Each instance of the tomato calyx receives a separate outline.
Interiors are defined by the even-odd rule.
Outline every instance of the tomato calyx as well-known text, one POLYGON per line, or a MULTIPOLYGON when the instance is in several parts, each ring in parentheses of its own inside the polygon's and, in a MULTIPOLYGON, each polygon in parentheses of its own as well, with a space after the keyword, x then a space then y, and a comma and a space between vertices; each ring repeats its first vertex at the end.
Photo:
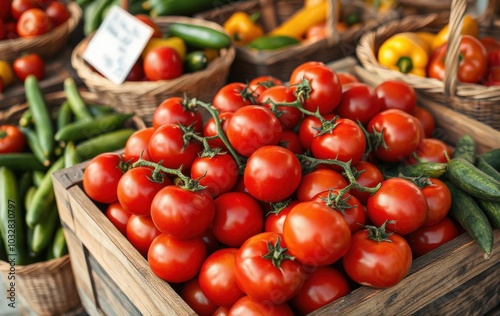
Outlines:
POLYGON ((433 185, 433 184, 429 178, 430 177, 421 176, 415 177, 405 176, 401 174, 398 177, 409 180, 410 181, 416 185, 420 189, 426 188, 425 187, 433 185))
POLYGON ((278 268, 280 268, 283 261, 286 260, 295 260, 295 257, 291 256, 285 252, 289 249, 287 248, 282 248, 280 244, 281 237, 278 237, 276 242, 273 246, 272 241, 267 244, 268 249, 268 253, 262 256, 262 258, 267 260, 271 260, 274 266, 278 268))
POLYGON ((282 201, 273 203, 269 203, 271 210, 266 213, 265 217, 266 217, 273 214, 275 215, 279 215, 280 212, 284 210, 287 206, 291 204, 292 200, 290 199, 289 199, 282 201))
POLYGON ((358 124, 362 130, 365 137, 367 141, 366 142, 366 147, 365 154, 368 154, 376 150, 380 147, 382 147, 385 149, 389 149, 389 148, 385 142, 384 137, 384 131, 383 127, 382 130, 378 131, 374 128, 372 133, 368 132, 362 124, 358 121, 358 124))
POLYGON ((8 135, 8 133, 4 130, 0 130, 0 139, 6 138, 8 135))
POLYGON ((294 93, 296 97, 299 102, 304 103, 306 99, 310 98, 310 95, 312 91, 312 88, 309 80, 303 77, 301 82, 299 84, 295 85, 296 89, 294 93))
POLYGON ((181 104, 185 110, 193 112, 195 112, 197 108, 197 99, 195 98, 190 99, 186 96, 185 95, 181 103, 181 104))
POLYGON ((243 90, 239 93, 243 99, 243 100, 248 101, 252 102, 250 103, 255 103, 254 96, 254 91, 252 91, 248 84, 247 84, 243 90))
POLYGON ((378 227, 370 225, 366 225, 365 227, 368 231, 368 238, 376 242, 380 242, 384 241, 388 242, 392 242, 392 241, 389 237, 394 233, 390 233, 386 232, 386 225, 395 223, 397 221, 391 220, 387 220, 379 227, 378 227))
POLYGON ((320 128, 316 129, 320 132, 316 135, 319 136, 323 135, 329 133, 330 133, 340 124, 336 121, 339 119, 339 116, 336 116, 330 120, 325 120, 325 119, 321 117, 320 120, 322 124, 320 128))
POLYGON ((354 208, 355 206, 349 204, 348 202, 351 198, 352 196, 351 195, 347 195, 347 196, 336 193, 331 189, 327 191, 329 192, 327 197, 321 197, 321 199, 327 206, 331 208, 340 211, 345 217, 346 213, 346 210, 354 208))

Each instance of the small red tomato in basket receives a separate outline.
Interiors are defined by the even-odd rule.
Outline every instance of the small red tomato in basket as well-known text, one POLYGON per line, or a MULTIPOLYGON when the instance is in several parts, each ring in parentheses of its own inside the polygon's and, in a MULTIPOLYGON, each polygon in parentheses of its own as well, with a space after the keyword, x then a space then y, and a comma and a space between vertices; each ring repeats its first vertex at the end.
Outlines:
POLYGON ((22 14, 18 21, 17 26, 17 32, 20 37, 32 37, 41 35, 49 32, 52 28, 52 23, 48 15, 41 9, 34 8, 28 10, 22 14))
POLYGON ((35 54, 29 54, 19 57, 14 60, 12 67, 17 78, 23 83, 28 75, 33 75, 39 80, 43 79, 45 75, 45 64, 39 55, 35 54))
POLYGON ((159 47, 152 50, 145 56, 144 63, 144 71, 147 78, 152 81, 173 79, 178 77, 183 74, 183 63, 182 59, 175 49, 168 47, 159 47))
POLYGON ((6 21, 10 18, 11 12, 11 1, 9 0, 0 0, 0 20, 4 22, 8 22, 6 21))
POLYGON ((6 27, 4 22, 0 19, 0 40, 4 39, 4 38, 6 35, 6 27))
POLYGON ((54 27, 56 27, 62 24, 67 21, 70 17, 71 15, 69 11, 65 5, 62 2, 55 0, 49 3, 45 10, 46 14, 48 15, 51 20, 54 27))
MULTIPOLYGON (((13 0, 10 4, 10 10, 12 18, 16 21, 19 20, 20 16, 25 12, 30 9, 35 8, 39 8, 39 7, 35 1, 31 0, 13 0)), ((6 2, 9 3, 9 1, 6 2)))
MULTIPOLYGON (((12 125, 2 125, 0 128, 0 153, 10 153, 21 152, 25 145, 25 137, 23 133, 16 126, 12 125)), ((0 93, 1 91, 1 85, 0 87, 0 93)))

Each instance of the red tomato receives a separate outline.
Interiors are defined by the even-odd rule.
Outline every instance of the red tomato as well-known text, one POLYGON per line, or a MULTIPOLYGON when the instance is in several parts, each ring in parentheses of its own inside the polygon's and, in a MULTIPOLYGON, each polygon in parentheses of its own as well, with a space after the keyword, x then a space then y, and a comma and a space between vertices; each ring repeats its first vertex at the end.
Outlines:
POLYGON ((419 257, 435 249, 453 239, 459 236, 458 228, 453 221, 446 217, 445 216, 442 220, 432 225, 422 227, 410 234, 406 238, 411 249, 412 250, 413 258, 419 257))
MULTIPOLYGON (((349 119, 338 118, 334 122, 335 125, 332 130, 326 133, 316 136, 311 143, 311 151, 315 158, 322 159, 336 159, 343 162, 351 161, 352 164, 355 164, 361 160, 366 148, 366 139, 362 130, 357 123, 349 119)), ((341 167, 330 165, 328 166, 334 169, 341 169, 341 167)))
POLYGON ((255 98, 259 97, 265 90, 274 86, 284 85, 283 84, 283 82, 279 79, 272 76, 266 76, 268 75, 264 76, 261 76, 257 77, 250 81, 249 85, 249 89, 252 93, 255 98))
POLYGON ((334 211, 323 203, 313 201, 309 202, 302 202, 296 205, 290 212, 285 220, 283 230, 283 237, 291 254, 299 261, 310 266, 322 266, 332 264, 341 258, 349 248, 351 243, 351 231, 343 216, 338 212, 334 211))
POLYGON ((197 275, 206 256, 206 247, 202 239, 198 238, 186 240, 181 240, 173 238, 165 234, 161 234, 153 240, 148 253, 148 262, 153 273, 162 279, 168 282, 177 283, 188 281, 197 275))
POLYGON ((198 157, 194 160, 190 170, 192 179, 199 179, 199 184, 206 187, 209 193, 214 197, 231 190, 235 186, 238 179, 238 166, 232 155, 228 153, 218 154, 212 157, 198 157))
POLYGON ((155 196, 151 205, 151 216, 157 228, 162 232, 174 238, 184 240, 194 238, 202 235, 208 228, 212 222, 215 214, 215 205, 214 201, 207 190, 195 191, 190 191, 186 189, 175 186, 167 186, 160 190, 155 196))
MULTIPOLYGON (((364 161, 360 161, 354 166, 355 170, 356 170, 354 174, 356 178, 357 183, 362 186, 371 188, 375 187, 385 179, 382 173, 376 166, 369 162, 364 161)), ((369 192, 362 192, 353 188, 350 193, 359 200, 361 204, 365 205, 370 194, 369 192)))
POLYGON ((203 233, 202 238, 206 246, 207 250, 207 254, 210 254, 223 247, 222 246, 222 245, 217 239, 213 233, 212 227, 208 227, 210 228, 208 229, 203 233))
POLYGON ((120 166, 122 162, 120 155, 113 153, 104 153, 93 158, 86 167, 83 176, 83 184, 84 190, 89 197, 98 202, 109 204, 118 201, 117 190, 119 181, 124 173, 120 166))
POLYGON ((17 32, 20 37, 32 37, 41 35, 49 32, 52 28, 52 23, 50 19, 46 13, 41 9, 36 8, 32 8, 23 13, 20 17, 17 23, 17 32))
MULTIPOLYGON (((282 85, 271 87, 261 93, 257 99, 257 103, 263 105, 271 110, 273 106, 272 102, 276 103, 287 102, 294 102, 296 98, 291 89, 282 85)), ((293 129, 300 121, 302 117, 302 112, 298 109, 294 107, 288 106, 277 106, 274 113, 279 113, 277 116, 283 127, 283 129, 293 129)))
POLYGON ((451 194, 447 186, 439 179, 429 178, 430 185, 425 186, 422 190, 423 195, 424 195, 427 202, 428 210, 426 219, 422 226, 428 226, 437 224, 439 222, 447 215, 451 205, 451 194))
POLYGON ((17 32, 17 23, 13 22, 6 22, 5 25, 5 38, 8 39, 14 39, 19 38, 19 34, 17 32))
POLYGON ((281 235, 283 234, 283 227, 286 217, 295 205, 296 205, 300 202, 295 200, 287 204, 279 203, 274 204, 273 209, 266 214, 265 221, 264 232, 273 232, 277 233, 281 235))
POLYGON ((212 225, 213 232, 217 239, 224 244, 231 247, 239 247, 250 237, 263 231, 264 215, 261 206, 248 193, 234 192, 229 192, 221 195, 215 199, 216 210, 214 219, 212 225))
POLYGON ((143 65, 144 63, 143 61, 140 57, 135 63, 126 78, 125 81, 143 81, 145 76, 144 71, 143 65))
POLYGON ((332 267, 318 267, 308 276, 299 292, 291 301, 291 305, 302 315, 308 314, 333 301, 350 293, 350 286, 345 276, 338 270, 332 267))
POLYGON ((69 19, 71 15, 69 11, 65 5, 61 2, 57 0, 52 0, 45 9, 46 14, 48 15, 51 20, 54 27, 56 27, 64 23, 65 22, 69 19))
MULTIPOLYGON (((33 8, 38 8, 38 6, 35 1, 31 0, 13 0, 11 1, 6 3, 10 3, 10 12, 12 17, 15 21, 19 20, 20 16, 26 11, 33 8)), ((2 15, 6 15, 6 13, 1 12, 4 10, 0 10, 0 11, 2 15)), ((8 20, 4 19, 2 20, 5 22, 8 20)))
POLYGON ((6 27, 3 21, 0 18, 0 40, 3 40, 7 32, 6 27))
POLYGON ((235 260, 238 249, 234 248, 226 248, 217 251, 210 255, 204 262, 200 270, 198 278, 201 289, 207 298, 216 305, 230 308, 236 301, 245 295, 236 283, 235 268, 235 260))
POLYGON ((218 307, 214 313, 213 312, 212 316, 228 316, 229 314, 229 309, 225 307, 218 307))
POLYGON ((127 238, 134 247, 145 257, 147 257, 148 251, 152 242, 160 233, 149 216, 140 216, 132 215, 129 220, 126 227, 126 234, 127 238))
POLYGON ((139 216, 150 216, 150 210, 152 201, 156 194, 164 187, 171 184, 171 181, 164 175, 157 180, 152 178, 153 170, 148 167, 137 167, 127 171, 121 178, 118 184, 117 191, 118 200, 124 209, 130 213, 139 216))
POLYGON ((290 130, 283 130, 281 136, 279 143, 279 146, 281 146, 288 149, 294 153, 295 154, 303 154, 304 150, 300 141, 299 135, 296 133, 290 130))
POLYGON ((305 279, 305 272, 301 263, 296 260, 289 259, 290 253, 285 250, 286 244, 279 234, 270 232, 266 232, 254 236, 248 239, 238 250, 235 263, 236 281, 240 289, 253 299, 261 302, 266 301, 272 304, 280 304, 285 302, 297 294, 305 279))
MULTIPOLYGON (((206 122, 203 128, 203 136, 208 137, 217 136, 217 128, 214 117, 210 117, 206 122)), ((234 112, 225 112, 218 115, 221 122, 222 131, 225 135, 228 123, 234 112)), ((218 148, 227 149, 225 145, 220 138, 214 138, 216 139, 207 140, 211 148, 218 148)))
POLYGON ((338 172, 333 170, 325 169, 317 169, 303 176, 299 186, 296 193, 298 201, 309 201, 313 199, 315 195, 324 191, 331 189, 341 189, 347 187, 347 182, 342 175, 338 172))
POLYGON ((9 153, 14 153, 23 151, 26 142, 26 138, 22 132, 17 126, 13 125, 9 125, 5 124, 6 125, 0 125, 0 154, 9 153))
POLYGON ((0 0, 0 20, 4 22, 7 22, 11 14, 11 1, 9 0, 0 0))
POLYGON ((268 202, 278 202, 284 200, 292 195, 299 185, 302 175, 301 165, 294 153, 287 149, 279 146, 266 146, 260 148, 251 155, 248 160, 244 172, 244 180, 245 186, 249 193, 255 198, 261 201, 268 202))
POLYGON ((268 145, 277 145, 281 136, 282 130, 281 124, 277 117, 267 108, 255 105, 253 106, 245 106, 234 112, 227 126, 227 136, 230 143, 237 152, 246 157, 248 157, 259 148, 268 145))
POLYGON ((337 72, 337 76, 338 76, 340 81, 342 85, 343 86, 350 83, 355 83, 360 82, 357 77, 347 72, 337 72))
POLYGON ((387 221, 396 221, 386 225, 387 231, 395 232, 401 235, 406 235, 416 230, 425 222, 427 214, 427 203, 424 195, 418 187, 410 181, 402 178, 390 178, 382 182, 379 190, 373 195, 368 198, 367 205, 367 212, 370 219, 376 226, 380 226, 387 221))
POLYGON ((12 65, 12 68, 17 78, 23 83, 28 75, 33 75, 39 80, 43 79, 45 74, 45 66, 44 62, 39 55, 35 54, 27 54, 15 59, 12 65))
POLYGON ((163 34, 160 28, 156 22, 154 22, 150 16, 145 14, 136 14, 135 17, 153 29, 153 33, 152 38, 162 38, 163 36, 163 34))
POLYGON ((316 61, 308 61, 296 67, 291 74, 289 82, 293 81, 297 81, 299 82, 303 80, 304 74, 305 69, 306 69, 312 66, 316 66, 320 65, 324 66, 326 65, 322 62, 316 61))
POLYGON ((151 137, 148 148, 151 159, 155 162, 163 161, 162 165, 168 168, 176 169, 182 166, 185 169, 189 169, 192 163, 197 156, 199 151, 201 150, 201 145, 192 141, 190 141, 186 147, 184 137, 184 133, 179 125, 175 124, 169 124, 158 127, 151 137))
POLYGON ((234 82, 228 84, 220 89, 214 97, 212 104, 216 108, 222 113, 227 112, 234 112, 240 108, 244 106, 253 104, 251 92, 245 84, 238 82, 234 82))
POLYGON ((184 284, 181 290, 180 295, 183 300, 190 306, 197 315, 204 316, 212 316, 217 309, 217 305, 210 301, 204 294, 201 289, 197 278, 196 277, 184 284))
POLYGON ((154 127, 148 127, 150 128, 145 128, 137 131, 132 134, 127 141, 124 150, 124 160, 133 162, 137 161, 140 156, 145 160, 151 160, 148 148, 150 140, 154 132, 154 127))
POLYGON ((434 130, 435 128, 435 121, 433 115, 427 110, 421 107, 417 106, 414 111, 413 115, 419 120, 424 130, 425 138, 431 138, 434 130))
POLYGON ((122 206, 121 206, 119 202, 115 202, 110 204, 107 206, 105 213, 106 216, 115 227, 124 235, 126 235, 126 229, 128 221, 132 214, 124 210, 122 206))
POLYGON ((184 101, 186 99, 179 97, 170 97, 161 103, 156 109, 153 115, 152 124, 156 131, 160 126, 168 124, 181 124, 185 126, 193 125, 195 132, 202 132, 202 117, 200 112, 196 109, 190 110, 184 101))
POLYGON ((375 92, 378 98, 378 102, 382 111, 389 109, 398 109, 413 115, 416 105, 416 95, 415 91, 412 86, 404 82, 396 80, 387 80, 379 85, 375 88, 375 92))
MULTIPOLYGON (((311 90, 309 93, 309 97, 302 102, 305 109, 314 112, 319 109, 320 114, 324 114, 332 112, 338 105, 342 96, 342 90, 340 81, 335 72, 329 67, 321 65, 317 65, 304 68, 303 77, 308 80, 311 90)), ((297 87, 296 85, 301 83, 303 79, 297 79, 292 77, 290 81, 290 85, 296 94, 297 92, 297 87)))
MULTIPOLYGON (((313 139, 318 135, 322 125, 321 121, 317 118, 313 116, 306 116, 302 122, 299 127, 299 136, 302 146, 306 149, 310 149, 313 139)), ((337 116, 334 114, 327 114, 322 116, 326 121, 334 119, 337 116)))
POLYGON ((371 239, 368 230, 363 230, 355 233, 352 237, 352 245, 347 253, 343 256, 343 264, 345 271, 350 278, 359 284, 376 288, 388 288, 398 283, 406 276, 410 269, 412 261, 412 255, 410 247, 403 237, 397 234, 385 234, 384 238, 380 240, 375 240, 371 239))
POLYGON ((438 162, 442 163, 446 163, 451 156, 452 158, 452 154, 449 150, 448 146, 442 141, 438 139, 432 138, 423 138, 415 152, 409 156, 409 164, 415 164, 419 161, 438 162))
POLYGON ((182 75, 183 73, 183 63, 182 59, 175 49, 168 47, 164 46, 155 48, 148 52, 144 58, 144 70, 146 78, 151 81, 174 79, 182 75))
POLYGON ((284 303, 277 305, 260 302, 254 300, 247 296, 244 296, 235 303, 228 312, 228 316, 293 316, 294 314, 288 305, 289 304, 284 303))
POLYGON ((352 83, 348 84, 342 85, 342 99, 336 111, 340 117, 350 119, 356 122, 359 121, 361 124, 366 125, 372 117, 381 111, 380 105, 378 102, 377 96, 374 89, 370 86, 364 83, 352 83))
POLYGON ((336 203, 335 199, 338 195, 338 190, 330 190, 319 193, 313 199, 313 200, 320 203, 323 203, 332 209, 341 213, 344 219, 349 226, 351 233, 361 230, 365 225, 367 220, 367 216, 363 206, 358 199, 351 195, 346 193, 342 198, 340 203, 336 203))
POLYGON ((382 160, 390 162, 405 160, 411 153, 417 149, 424 135, 422 126, 416 118, 407 113, 397 109, 390 109, 379 113, 371 119, 367 126, 368 132, 373 133, 382 133, 382 137, 387 147, 382 146, 378 146, 375 151, 376 157, 382 160))

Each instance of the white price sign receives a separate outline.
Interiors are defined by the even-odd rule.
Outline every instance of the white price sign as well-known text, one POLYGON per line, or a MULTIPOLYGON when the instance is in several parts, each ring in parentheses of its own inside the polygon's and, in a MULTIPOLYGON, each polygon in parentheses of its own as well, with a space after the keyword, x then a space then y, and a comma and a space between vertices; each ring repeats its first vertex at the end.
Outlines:
POLYGON ((123 83, 135 63, 152 35, 154 31, 151 27, 142 22, 126 11, 118 6, 113 6, 110 10, 103 22, 90 41, 87 48, 83 54, 83 58, 104 76, 114 83, 119 84, 123 83))

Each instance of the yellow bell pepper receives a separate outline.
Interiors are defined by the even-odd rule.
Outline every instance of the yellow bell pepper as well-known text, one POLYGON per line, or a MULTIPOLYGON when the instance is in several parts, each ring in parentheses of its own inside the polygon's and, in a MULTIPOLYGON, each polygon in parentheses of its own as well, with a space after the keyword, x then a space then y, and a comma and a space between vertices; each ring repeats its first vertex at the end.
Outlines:
POLYGON ((182 59, 184 59, 186 55, 186 50, 187 50, 185 42, 181 38, 177 37, 171 37, 167 38, 151 38, 146 45, 141 55, 144 59, 148 52, 155 48, 160 47, 170 47, 176 50, 182 59))
POLYGON ((14 74, 12 68, 8 62, 6 61, 0 60, 0 78, 1 76, 3 82, 3 86, 6 87, 10 85, 13 81, 14 77, 14 74))
POLYGON ((419 37, 414 33, 407 32, 396 34, 385 41, 378 50, 378 60, 380 64, 387 67, 407 74, 409 73, 417 76, 424 77, 426 76, 426 68, 429 56, 426 50, 425 45, 419 37))
POLYGON ((281 35, 293 37, 301 40, 308 28, 312 26, 320 23, 326 21, 328 2, 324 1, 313 6, 304 7, 299 10, 295 13, 288 19, 279 26, 270 32, 269 35, 281 35))
POLYGON ((430 56, 431 52, 432 54, 432 46, 435 36, 435 34, 428 32, 416 32, 416 34, 426 46, 426 50, 430 56))
MULTIPOLYGON (((466 15, 464 18, 462 30, 460 35, 470 35, 477 38, 479 34, 479 28, 477 22, 470 16, 466 15)), ((432 48, 433 51, 448 41, 449 35, 449 25, 446 25, 441 29, 435 37, 433 41, 432 48)))
POLYGON ((254 20, 247 13, 239 11, 232 14, 228 20, 224 22, 223 26, 224 30, 228 33, 235 43, 241 45, 245 45, 255 39, 263 36, 264 32, 262 28, 254 23, 254 20))

